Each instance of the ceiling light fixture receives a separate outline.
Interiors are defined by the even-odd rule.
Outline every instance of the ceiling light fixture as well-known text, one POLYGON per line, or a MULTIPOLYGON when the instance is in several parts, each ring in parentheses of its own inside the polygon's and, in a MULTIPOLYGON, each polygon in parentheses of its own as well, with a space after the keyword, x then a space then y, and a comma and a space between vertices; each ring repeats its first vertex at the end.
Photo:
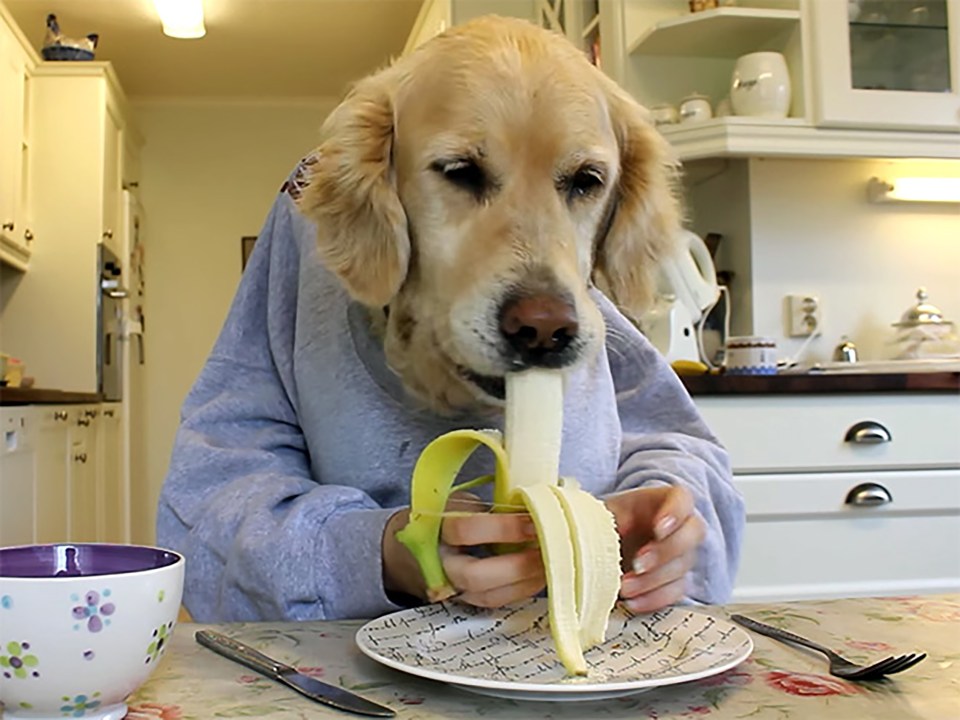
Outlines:
POLYGON ((887 181, 873 176, 868 182, 867 191, 869 200, 876 203, 897 202, 949 202, 960 203, 960 178, 930 177, 917 177, 901 178, 891 181, 887 181))
POLYGON ((205 36, 205 30, 202 0, 153 0, 162 23, 164 34, 174 38, 191 39, 199 38, 205 36))

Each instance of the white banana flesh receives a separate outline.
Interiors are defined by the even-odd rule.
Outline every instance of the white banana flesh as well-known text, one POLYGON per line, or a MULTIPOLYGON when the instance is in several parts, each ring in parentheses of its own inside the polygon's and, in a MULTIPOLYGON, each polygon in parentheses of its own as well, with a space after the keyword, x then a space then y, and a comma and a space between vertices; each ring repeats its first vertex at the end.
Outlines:
MULTIPOLYGON (((563 423, 563 375, 557 371, 530 370, 524 372, 510 373, 505 377, 506 403, 504 430, 504 443, 508 459, 508 482, 499 484, 497 489, 506 493, 519 488, 543 484, 554 485, 558 482, 563 423)), ((513 497, 494 498, 503 504, 512 504, 513 497)))
POLYGON ((556 495, 562 507, 569 530, 575 557, 575 593, 580 643, 586 649, 604 642, 611 610, 619 597, 620 579, 620 548, 619 537, 613 517, 604 504, 582 489, 574 479, 561 479, 561 485, 550 488, 556 495))
POLYGON ((584 651, 604 641, 610 613, 618 597, 620 581, 620 546, 614 518, 602 501, 581 489, 576 481, 558 478, 563 422, 563 375, 557 370, 530 370, 506 376, 506 411, 503 444, 495 434, 460 430, 437 438, 423 451, 415 469, 411 491, 411 520, 396 536, 411 550, 425 575, 430 599, 442 599, 454 592, 444 573, 439 556, 440 516, 456 475, 468 455, 481 444, 491 449, 496 459, 494 510, 510 511, 521 505, 527 509, 536 527, 547 580, 549 621, 558 656, 568 673, 575 676, 588 673, 584 651))
POLYGON ((587 668, 583 653, 575 592, 575 578, 576 558, 571 540, 571 532, 561 503, 554 492, 556 486, 542 484, 518 489, 518 493, 523 500, 537 529, 537 534, 546 575, 548 594, 548 608, 551 633, 559 656, 568 673, 576 675, 586 674, 587 668))

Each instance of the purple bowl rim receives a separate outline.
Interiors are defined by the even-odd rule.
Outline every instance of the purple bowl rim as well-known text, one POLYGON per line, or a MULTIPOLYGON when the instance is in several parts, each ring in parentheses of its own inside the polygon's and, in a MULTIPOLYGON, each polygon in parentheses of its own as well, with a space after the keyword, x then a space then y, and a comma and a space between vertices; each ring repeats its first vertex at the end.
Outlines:
POLYGON ((6 582, 47 580, 64 581, 95 577, 101 577, 124 576, 136 573, 147 573, 160 571, 185 565, 186 559, 181 553, 161 546, 136 544, 96 542, 55 542, 51 543, 32 543, 0 547, 0 554, 6 551, 27 549, 32 548, 38 549, 58 547, 116 547, 149 550, 169 554, 175 556, 175 561, 167 565, 145 568, 137 570, 128 570, 115 572, 78 575, 48 576, 37 576, 5 575, 0 568, 0 581, 6 582))

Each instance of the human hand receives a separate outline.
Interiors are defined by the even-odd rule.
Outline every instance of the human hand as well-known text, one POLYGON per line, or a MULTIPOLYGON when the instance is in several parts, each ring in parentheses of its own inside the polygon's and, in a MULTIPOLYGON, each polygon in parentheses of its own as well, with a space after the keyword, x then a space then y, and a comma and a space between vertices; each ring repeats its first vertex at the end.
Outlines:
MULTIPOLYGON (((476 557, 469 552, 472 548, 501 543, 511 544, 528 543, 536 539, 536 529, 527 513, 494 513, 487 511, 477 497, 463 491, 452 494, 445 511, 456 514, 444 518, 441 527, 440 553, 444 570, 450 582, 458 592, 457 599, 468 604, 483 607, 498 607, 534 596, 545 587, 545 576, 540 550, 535 547, 487 557, 476 557)), ((404 509, 393 515, 386 525, 382 541, 384 588, 426 599, 426 588, 420 569, 410 552, 395 537, 397 531, 405 526, 409 518, 409 509, 404 509)))
POLYGON ((679 486, 639 488, 609 496, 604 502, 614 515, 621 540, 621 555, 625 572, 622 577, 620 594, 626 606, 633 612, 650 612, 680 601, 685 595, 685 576, 695 565, 697 548, 705 537, 705 524, 694 511, 694 500, 689 490, 679 486))

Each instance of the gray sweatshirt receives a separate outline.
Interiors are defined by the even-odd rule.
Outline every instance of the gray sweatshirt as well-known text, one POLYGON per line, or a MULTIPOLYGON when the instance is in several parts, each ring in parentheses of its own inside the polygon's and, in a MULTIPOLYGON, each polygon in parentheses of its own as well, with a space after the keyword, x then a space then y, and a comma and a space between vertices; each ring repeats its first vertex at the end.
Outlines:
MULTIPOLYGON (((187 556, 184 604, 197 621, 366 618, 400 609, 386 594, 382 582, 381 539, 388 516, 409 502, 409 481, 416 458, 430 440, 452 429, 500 427, 492 417, 441 417, 419 407, 388 368, 363 308, 352 302, 336 278, 322 267, 314 251, 315 227, 298 212, 290 195, 297 187, 288 183, 271 210, 214 349, 182 408, 182 419, 159 504, 157 542, 187 556)), ((744 518, 743 500, 732 484, 728 455, 707 428, 678 379, 655 350, 604 296, 593 295, 607 323, 606 346, 593 362, 571 373, 566 386, 561 475, 575 478, 597 497, 631 488, 670 484, 686 485, 693 494, 708 531, 688 582, 689 599, 710 603, 728 600, 736 570, 744 518)), ((492 472, 491 457, 478 453, 465 467, 461 480, 492 472)))

